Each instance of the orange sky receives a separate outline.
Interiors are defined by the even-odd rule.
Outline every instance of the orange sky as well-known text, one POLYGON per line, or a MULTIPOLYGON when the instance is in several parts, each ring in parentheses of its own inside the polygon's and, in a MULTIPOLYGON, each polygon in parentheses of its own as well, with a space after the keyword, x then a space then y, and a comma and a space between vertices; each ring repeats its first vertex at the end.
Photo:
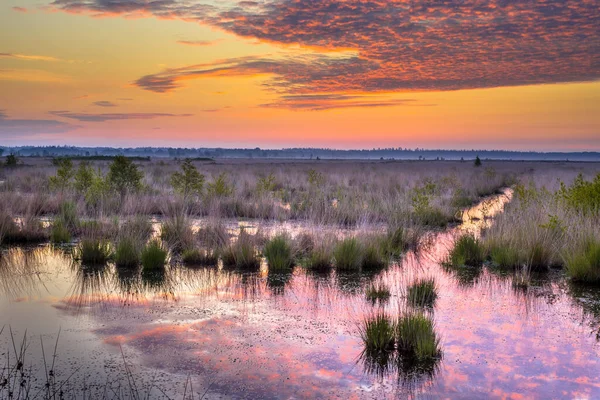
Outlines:
POLYGON ((0 6, 0 145, 45 144, 199 147, 296 147, 321 146, 341 148, 402 147, 449 148, 493 148, 550 150, 600 150, 600 13, 597 0, 517 3, 499 1, 465 0, 461 6, 399 0, 379 2, 348 0, 291 1, 129 0, 4 0, 0 6))

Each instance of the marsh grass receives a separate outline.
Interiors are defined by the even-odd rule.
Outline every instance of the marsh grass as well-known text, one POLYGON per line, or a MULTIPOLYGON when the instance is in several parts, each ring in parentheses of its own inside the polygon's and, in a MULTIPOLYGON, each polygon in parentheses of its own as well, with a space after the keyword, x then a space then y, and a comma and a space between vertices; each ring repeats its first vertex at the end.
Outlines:
POLYGON ((470 234, 464 234, 457 239, 453 248, 450 252, 448 260, 448 264, 455 267, 465 266, 476 267, 481 267, 485 259, 485 251, 480 241, 470 234))
POLYGON ((219 249, 227 246, 230 242, 230 237, 225 226, 221 222, 217 221, 212 221, 207 224, 199 229, 196 236, 201 245, 208 248, 214 248, 219 249))
POLYGON ((419 313, 408 313, 400 317, 397 326, 397 346, 400 357, 418 366, 418 369, 430 369, 440 359, 441 355, 440 341, 436 334, 434 324, 431 318, 419 313))
POLYGON ((61 219, 56 219, 52 225, 50 233, 50 239, 51 243, 56 244, 63 244, 71 242, 72 238, 71 233, 64 221, 61 219))
POLYGON ((585 244, 578 249, 571 252, 565 255, 565 264, 567 273, 574 282, 578 282, 592 284, 600 284, 600 241, 593 239, 588 239, 585 244))
POLYGON ((85 238, 80 241, 76 251, 76 256, 83 264, 90 265, 103 265, 111 258, 111 245, 106 241, 101 239, 91 238, 85 238))
POLYGON ((139 249, 140 245, 138 241, 128 237, 122 237, 117 243, 115 248, 114 257, 114 262, 117 267, 129 267, 129 268, 137 266, 140 262, 140 253, 139 249))
POLYGON ((196 248, 187 249, 182 252, 181 257, 183 264, 190 266, 214 266, 218 264, 218 253, 214 251, 196 248))
POLYGON ((360 270, 364 257, 364 251, 359 241, 355 238, 346 238, 337 243, 334 249, 333 255, 335 267, 341 271, 356 271, 360 270))
POLYGON ((490 246, 489 251, 489 256, 492 263, 498 267, 503 268, 515 269, 520 267, 522 263, 521 257, 518 250, 514 248, 511 244, 507 243, 498 243, 490 246))
POLYGON ((363 252, 361 266, 363 270, 370 271, 378 271, 384 269, 388 264, 388 257, 385 253, 384 246, 384 238, 374 237, 376 238, 367 238, 362 246, 363 252))
POLYGON ((388 315, 382 312, 378 312, 373 315, 365 317, 362 324, 359 328, 360 336, 367 352, 372 353, 381 353, 393 351, 396 339, 396 331, 394 322, 388 315))
POLYGON ((374 304, 378 302, 381 303, 388 301, 391 295, 389 287, 382 282, 373 283, 368 286, 365 291, 365 295, 367 300, 374 304))
POLYGON ((225 248, 222 254, 223 263, 225 267, 233 267, 246 270, 258 270, 260 267, 260 259, 257 254, 255 242, 256 238, 249 234, 243 229, 242 229, 236 241, 225 248))
POLYGON ((281 234, 274 237, 265 244, 263 252, 268 264, 269 270, 278 271, 283 271, 291 269, 294 264, 294 257, 291 242, 288 236, 281 234))
POLYGON ((188 217, 182 213, 178 213, 170 217, 169 217, 162 223, 160 235, 161 239, 169 246, 172 251, 179 252, 194 245, 194 237, 188 217))
POLYGON ((163 270, 165 266, 168 258, 168 252, 159 240, 155 239, 150 241, 141 251, 140 260, 144 271, 158 271, 163 270))
POLYGON ((420 307, 433 307, 438 296, 436 284, 434 278, 421 278, 410 285, 407 289, 407 300, 410 305, 420 307))

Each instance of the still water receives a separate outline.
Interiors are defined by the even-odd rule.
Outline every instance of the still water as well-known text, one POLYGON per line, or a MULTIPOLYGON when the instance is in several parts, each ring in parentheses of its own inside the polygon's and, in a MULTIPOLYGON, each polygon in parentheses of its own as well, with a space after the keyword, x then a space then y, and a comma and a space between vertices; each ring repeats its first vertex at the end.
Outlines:
POLYGON ((65 397, 152 398, 403 398, 600 398, 600 351, 597 340, 599 307, 595 290, 573 289, 558 270, 539 277, 526 290, 513 288, 511 275, 488 268, 456 271, 441 266, 457 234, 464 229, 476 232, 509 199, 510 193, 494 198, 465 213, 465 224, 450 231, 434 234, 420 253, 408 253, 397 263, 374 274, 314 274, 297 266, 291 274, 272 274, 265 265, 256 274, 215 268, 189 268, 178 265, 169 266, 164 274, 147 276, 140 271, 122 270, 110 265, 100 268, 83 267, 73 261, 69 253, 49 246, 3 249, 0 264, 0 357, 5 373, 16 353, 24 353, 31 394, 41 394, 50 362, 65 397), (419 277, 435 277, 439 296, 431 313, 444 355, 433 372, 422 376, 396 367, 378 371, 361 359, 363 347, 358 328, 364 317, 380 306, 393 315, 405 306, 405 287, 419 277), (383 306, 366 301, 364 291, 369 284, 383 280, 390 288, 392 296, 383 306))

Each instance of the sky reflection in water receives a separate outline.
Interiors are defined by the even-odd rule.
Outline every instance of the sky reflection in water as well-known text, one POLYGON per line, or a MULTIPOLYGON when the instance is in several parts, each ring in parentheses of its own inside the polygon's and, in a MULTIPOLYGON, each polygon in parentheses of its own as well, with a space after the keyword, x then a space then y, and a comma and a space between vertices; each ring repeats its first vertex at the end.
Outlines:
MULTIPOLYGON (((597 327, 592 293, 571 289, 559 273, 552 273, 526 292, 513 290, 511 276, 484 269, 480 274, 457 274, 440 266, 456 232, 439 234, 422 255, 407 254, 400 264, 374 275, 312 274, 297 267, 292 274, 270 274, 265 266, 254 274, 205 268, 169 267, 163 275, 146 276, 139 271, 120 270, 112 266, 85 269, 72 262, 69 255, 46 246, 31 250, 5 249, 0 264, 0 301, 1 325, 10 325, 15 335, 27 334, 52 341, 61 327, 60 358, 71 364, 82 363, 92 377, 96 372, 102 379, 119 368, 120 345, 137 374, 162 374, 156 381, 168 394, 181 396, 187 375, 194 381, 194 389, 208 397, 284 398, 319 397, 402 397, 419 394, 429 397, 474 398, 500 397, 517 398, 542 398, 565 397, 594 398, 600 397, 600 368, 596 338, 597 327), (393 367, 383 372, 361 359, 362 345, 358 332, 358 322, 375 307, 364 296, 364 287, 377 279, 388 283, 393 296, 383 308, 394 314, 402 305, 405 286, 420 276, 435 276, 440 293, 433 312, 437 332, 442 338, 443 359, 434 374, 408 378, 393 367)), ((10 344, 5 334, 0 341, 3 349, 10 344)), ((36 346, 31 347, 35 359, 36 346)))

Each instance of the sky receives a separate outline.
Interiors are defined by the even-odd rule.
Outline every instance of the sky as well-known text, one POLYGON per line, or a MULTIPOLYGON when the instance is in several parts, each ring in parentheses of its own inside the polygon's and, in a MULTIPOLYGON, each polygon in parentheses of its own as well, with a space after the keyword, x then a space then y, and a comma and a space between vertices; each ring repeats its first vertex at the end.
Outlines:
POLYGON ((2 0, 0 7, 0 145, 160 146, 181 147, 303 147, 366 148, 389 147, 561 151, 600 150, 600 0, 509 0, 269 0, 247 1, 211 0, 2 0))

